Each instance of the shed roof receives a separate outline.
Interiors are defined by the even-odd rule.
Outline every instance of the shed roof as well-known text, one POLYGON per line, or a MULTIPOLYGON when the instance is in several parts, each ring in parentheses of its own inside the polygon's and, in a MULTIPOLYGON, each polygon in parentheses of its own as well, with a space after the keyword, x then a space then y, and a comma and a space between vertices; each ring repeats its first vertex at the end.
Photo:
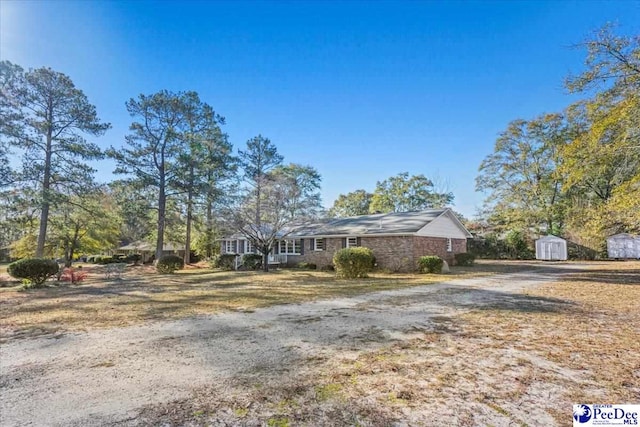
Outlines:
POLYGON ((553 235, 546 235, 548 236, 544 236, 536 240, 539 241, 566 241, 566 240, 560 237, 553 235))
POLYGON ((634 238, 638 237, 628 233, 620 233, 608 237, 607 239, 636 239, 634 238))

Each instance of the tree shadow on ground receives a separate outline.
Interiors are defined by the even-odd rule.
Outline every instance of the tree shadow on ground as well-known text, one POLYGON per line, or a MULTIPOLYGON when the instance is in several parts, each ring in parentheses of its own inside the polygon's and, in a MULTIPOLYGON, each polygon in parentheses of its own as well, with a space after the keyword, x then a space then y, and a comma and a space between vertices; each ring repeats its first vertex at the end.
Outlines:
POLYGON ((437 300, 440 304, 454 308, 467 308, 482 310, 505 310, 509 311, 550 313, 559 312, 564 312, 569 309, 576 307, 575 303, 571 301, 559 298, 536 296, 523 293, 515 293, 486 289, 473 288, 461 286, 462 287, 449 288, 443 291, 448 297, 437 300))
POLYGON ((640 269, 622 270, 615 271, 617 270, 595 269, 597 270, 591 270, 564 278, 561 280, 572 282, 586 282, 603 283, 617 285, 633 285, 640 286, 640 269))

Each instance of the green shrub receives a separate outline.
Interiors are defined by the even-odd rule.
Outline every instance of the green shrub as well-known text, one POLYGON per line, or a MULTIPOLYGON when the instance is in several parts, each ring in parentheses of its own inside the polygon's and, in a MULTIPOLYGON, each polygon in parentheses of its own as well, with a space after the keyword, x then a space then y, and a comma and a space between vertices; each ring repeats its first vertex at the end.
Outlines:
POLYGON ((364 278, 374 268, 375 259, 371 250, 371 249, 363 247, 358 247, 354 248, 348 248, 342 249, 336 252, 333 258, 333 261, 338 277, 345 278, 364 278))
MULTIPOLYGON (((262 265, 262 255, 258 254, 245 254, 242 258, 242 263, 246 270, 255 270, 259 269, 262 265)), ((230 268, 233 269, 233 263, 230 268)))
POLYGON ((160 258, 157 263, 156 268, 159 273, 170 274, 184 267, 184 262, 182 258, 176 255, 165 255, 160 258))
POLYGON ((456 265, 463 266, 473 266, 474 264, 475 259, 475 255, 474 255, 470 253, 458 253, 454 255, 456 263, 456 265))
POLYGON ((296 268, 300 269, 309 270, 315 270, 317 269, 317 265, 315 263, 303 262, 299 262, 296 266, 296 268))
POLYGON ((96 264, 103 265, 114 263, 118 263, 123 262, 123 258, 122 260, 121 257, 117 256, 99 255, 95 255, 97 256, 90 257, 88 258, 88 262, 92 262, 96 264))
POLYGON ((28 287, 41 287, 49 277, 51 277, 57 274, 59 270, 58 264, 54 260, 50 260, 35 258, 30 259, 23 259, 15 262, 9 265, 7 271, 10 276, 28 281, 28 287))
POLYGON ((211 266, 214 268, 219 268, 225 270, 235 270, 235 262, 236 254, 219 254, 221 255, 214 256, 211 262, 211 266))
POLYGON ((322 271, 328 271, 332 272, 336 270, 335 269, 334 265, 330 264, 326 265, 324 265, 319 269, 322 271))
POLYGON ((419 258, 418 263, 419 271, 422 273, 441 273, 444 262, 440 257, 436 256, 423 256, 419 258))
POLYGON ((139 263, 142 259, 142 258, 141 254, 129 254, 131 255, 127 255, 122 261, 126 262, 127 263, 132 263, 135 265, 139 264, 139 263))

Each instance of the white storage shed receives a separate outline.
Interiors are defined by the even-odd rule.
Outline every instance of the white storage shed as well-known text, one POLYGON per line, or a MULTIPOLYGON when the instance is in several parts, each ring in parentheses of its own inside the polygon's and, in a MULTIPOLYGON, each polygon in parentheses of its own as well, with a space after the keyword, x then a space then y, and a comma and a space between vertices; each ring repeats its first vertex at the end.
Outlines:
POLYGON ((567 241, 559 237, 551 235, 548 235, 536 240, 535 244, 536 250, 536 259, 543 260, 567 260, 568 256, 567 247, 567 241))
POLYGON ((607 250, 609 258, 620 259, 640 259, 640 237, 625 233, 623 233, 610 236, 607 240, 607 250))

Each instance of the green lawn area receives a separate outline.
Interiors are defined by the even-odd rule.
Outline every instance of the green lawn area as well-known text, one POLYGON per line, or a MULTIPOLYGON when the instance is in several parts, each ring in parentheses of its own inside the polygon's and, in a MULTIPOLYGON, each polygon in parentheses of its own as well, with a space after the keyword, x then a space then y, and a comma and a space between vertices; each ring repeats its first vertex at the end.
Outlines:
POLYGON ((83 269, 89 273, 87 279, 79 285, 52 286, 44 289, 21 291, 18 287, 0 288, 0 338, 36 335, 60 331, 121 326, 155 320, 180 318, 229 310, 249 311, 260 307, 355 295, 371 292, 416 286, 468 277, 488 275, 528 268, 535 268, 535 264, 482 262, 473 267, 456 267, 447 275, 374 273, 369 278, 350 280, 336 279, 334 273, 285 269, 268 272, 228 272, 192 268, 169 275, 158 275, 152 267, 129 267, 121 279, 105 279, 103 266, 86 265, 83 269))

